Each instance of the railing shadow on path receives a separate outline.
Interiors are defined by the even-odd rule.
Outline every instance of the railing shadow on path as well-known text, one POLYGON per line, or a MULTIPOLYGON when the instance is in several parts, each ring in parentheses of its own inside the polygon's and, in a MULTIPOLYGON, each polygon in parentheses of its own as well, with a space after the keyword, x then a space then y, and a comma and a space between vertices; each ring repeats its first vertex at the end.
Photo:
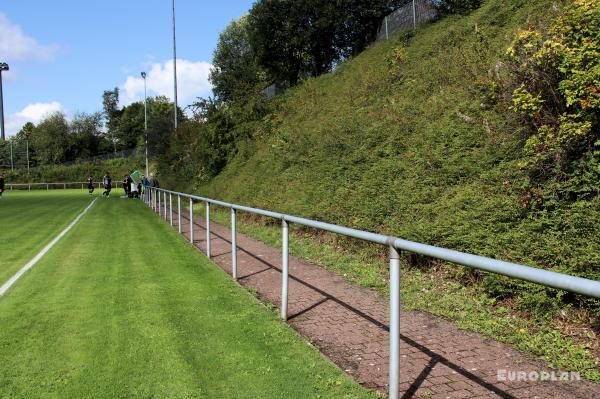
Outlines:
MULTIPOLYGON (((411 399, 436 365, 441 364, 446 366, 466 378, 482 387, 504 399, 517 399, 516 397, 496 386, 484 380, 463 367, 438 354, 421 344, 400 333, 400 339, 407 344, 420 351, 430 358, 429 362, 405 392, 401 399, 411 399)), ((327 302, 332 301, 345 308, 380 329, 389 333, 389 326, 353 306, 318 287, 297 277, 290 273, 289 278, 299 283, 324 297, 323 299, 304 308, 296 313, 289 316, 288 321, 306 313, 327 302)), ((272 270, 281 273, 282 271, 280 267, 254 254, 245 248, 238 241, 238 251, 242 252, 267 267, 258 271, 250 273, 246 275, 242 275, 237 279, 242 280, 272 270)), ((219 234, 211 229, 211 235, 228 244, 232 244, 230 238, 219 234)), ((206 231, 205 225, 194 221, 194 225, 202 230, 206 231)), ((213 259, 230 253, 230 252, 212 255, 213 259)), ((185 220, 189 227, 189 218, 182 213, 182 220, 185 220)), ((194 240, 194 244, 202 242, 207 241, 204 239, 194 240)))

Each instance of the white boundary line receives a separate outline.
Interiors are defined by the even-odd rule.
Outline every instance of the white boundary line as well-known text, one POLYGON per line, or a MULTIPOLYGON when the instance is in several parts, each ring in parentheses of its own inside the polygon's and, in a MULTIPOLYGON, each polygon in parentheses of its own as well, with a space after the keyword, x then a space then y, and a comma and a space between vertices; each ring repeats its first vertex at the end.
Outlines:
POLYGON ((57 236, 49 243, 31 260, 24 266, 14 275, 0 287, 0 297, 4 295, 21 276, 30 269, 75 225, 93 205, 97 201, 97 197, 57 236))

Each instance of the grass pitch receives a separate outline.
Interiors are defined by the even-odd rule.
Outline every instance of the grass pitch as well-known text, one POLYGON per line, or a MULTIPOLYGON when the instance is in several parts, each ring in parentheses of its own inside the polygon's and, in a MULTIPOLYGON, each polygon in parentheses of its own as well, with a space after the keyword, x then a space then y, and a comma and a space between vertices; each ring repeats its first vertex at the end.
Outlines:
MULTIPOLYGON (((161 397, 180 398, 371 397, 375 395, 354 382, 316 351, 307 345, 273 313, 262 306, 138 201, 114 197, 100 198, 79 223, 31 270, 24 275, 0 301, 0 397, 161 397)), ((90 200, 86 193, 20 193, 29 206, 22 218, 33 209, 40 218, 54 213, 51 202, 61 209, 66 208, 62 225, 66 225, 90 200)), ((1 204, 3 215, 14 214, 4 209, 18 204, 7 201, 1 204)), ((17 216, 11 219, 12 228, 20 228, 17 216)), ((34 241, 28 241, 17 246, 26 248, 34 241)))

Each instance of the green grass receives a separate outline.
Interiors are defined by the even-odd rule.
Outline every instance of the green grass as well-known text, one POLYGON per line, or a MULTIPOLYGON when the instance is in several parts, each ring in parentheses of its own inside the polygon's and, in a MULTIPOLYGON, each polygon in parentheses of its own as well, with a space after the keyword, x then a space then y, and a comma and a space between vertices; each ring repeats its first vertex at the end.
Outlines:
POLYGON ((50 241, 72 221, 76 215, 82 211, 91 199, 81 190, 52 190, 27 192, 15 191, 6 191, 0 199, 0 252, 0 282, 4 282, 32 258, 50 241))
MULTIPOLYGON (((562 335, 550 319, 536 320, 514 312, 510 305, 493 299, 479 286, 465 286, 453 278, 464 270, 459 266, 439 267, 438 273, 431 273, 409 266, 408 258, 404 257, 402 264, 401 296, 405 309, 426 311, 455 322, 461 328, 481 333, 494 339, 513 345, 520 350, 544 358, 552 368, 579 372, 585 378, 600 384, 600 360, 592 355, 587 346, 562 335)), ((381 256, 380 247, 363 246, 360 250, 355 241, 352 250, 347 250, 349 243, 333 235, 322 235, 316 240, 315 235, 291 224, 290 250, 292 254, 339 274, 351 283, 378 290, 384 295, 389 295, 387 259, 381 256)), ((238 220, 238 231, 275 247, 281 247, 281 231, 278 225, 266 225, 261 221, 245 218, 241 214, 238 220)), ((218 208, 211 208, 211 214, 215 221, 225 225, 229 224, 229 213, 218 208)))
MULTIPOLYGON (((0 301, 0 360, 0 397, 54 397, 58 398, 101 397, 211 397, 228 398, 287 397, 372 397, 376 396, 354 382, 319 353, 302 341, 298 335, 235 283, 219 268, 210 262, 138 201, 115 198, 99 198, 88 214, 31 270, 0 301)), ((72 194, 63 200, 74 200, 72 194)))

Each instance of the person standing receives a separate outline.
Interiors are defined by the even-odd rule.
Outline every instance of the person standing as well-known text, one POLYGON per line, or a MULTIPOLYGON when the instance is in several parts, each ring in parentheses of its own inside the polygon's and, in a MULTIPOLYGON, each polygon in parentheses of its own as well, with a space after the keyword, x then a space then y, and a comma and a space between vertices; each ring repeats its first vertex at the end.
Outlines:
POLYGON ((129 175, 125 175, 123 179, 123 188, 127 197, 130 197, 130 186, 129 175))
POLYGON ((142 182, 144 193, 147 197, 147 201, 151 201, 151 191, 149 190, 150 184, 150 183, 147 177, 143 175, 142 176, 142 182))
POLYGON ((5 185, 4 175, 0 175, 0 198, 1 198, 4 191, 5 185))
POLYGON ((102 194, 108 197, 112 188, 111 183, 112 180, 108 171, 106 173, 103 178, 103 185, 105 190, 102 194))
POLYGON ((87 180, 87 187, 89 191, 89 194, 92 195, 94 190, 94 187, 93 180, 92 176, 89 176, 87 180))
POLYGON ((151 178, 150 182, 152 187, 155 188, 160 188, 160 184, 159 184, 158 180, 154 174, 155 173, 151 173, 151 178))
POLYGON ((131 198, 133 198, 135 189, 131 175, 128 174, 126 178, 127 178, 128 193, 128 197, 131 198))

